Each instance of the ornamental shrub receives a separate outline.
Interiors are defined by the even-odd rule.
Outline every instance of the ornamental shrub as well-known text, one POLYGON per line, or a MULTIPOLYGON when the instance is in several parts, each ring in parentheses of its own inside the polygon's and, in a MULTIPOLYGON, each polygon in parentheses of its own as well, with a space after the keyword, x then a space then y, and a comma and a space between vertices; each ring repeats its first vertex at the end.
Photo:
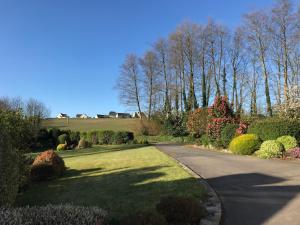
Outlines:
POLYGON ((140 212, 134 213, 123 218, 120 224, 125 225, 167 225, 167 223, 164 217, 160 214, 154 211, 146 211, 144 212, 140 212))
POLYGON ((134 140, 134 136, 133 132, 123 131, 118 131, 120 132, 116 132, 114 136, 114 143, 117 144, 126 144, 132 142, 134 140))
POLYGON ((187 128, 190 134, 196 137, 197 138, 201 137, 205 132, 206 130, 208 117, 208 113, 207 109, 203 109, 199 108, 189 114, 187 122, 187 128))
MULTIPOLYGON (((13 149, 12 143, 9 136, 4 128, 0 126, 0 206, 5 205, 12 205, 16 198, 18 192, 20 175, 19 170, 19 158, 16 150, 13 149)), ((2 120, 0 123, 2 126, 2 120)))
POLYGON ((285 150, 288 151, 293 148, 297 147, 297 142, 296 138, 286 135, 288 136, 282 136, 278 138, 277 137, 277 141, 281 143, 284 147, 285 150))
POLYGON ((263 141, 268 140, 275 140, 280 137, 283 136, 288 135, 292 136, 296 138, 298 143, 300 143, 300 120, 283 119, 277 118, 269 118, 267 119, 259 120, 250 125, 249 129, 248 129, 247 133, 250 133, 257 134, 263 141))
POLYGON ((249 123, 244 121, 240 121, 238 128, 236 130, 236 134, 239 135, 246 134, 249 126, 249 123))
POLYGON ((186 126, 186 117, 183 113, 183 115, 171 115, 163 120, 163 124, 162 128, 163 134, 168 135, 170 135, 174 137, 179 137, 188 135, 188 132, 186 126))
POLYGON ((58 144, 69 144, 70 143, 70 139, 69 135, 65 133, 66 134, 60 134, 62 135, 58 136, 58 144))
POLYGON ((229 147, 230 151, 234 153, 235 154, 246 155, 250 155, 252 154, 259 149, 261 142, 258 136, 254 134, 243 134, 245 135, 241 135, 235 138, 230 142, 229 147))
POLYGON ((67 149, 67 144, 59 144, 56 149, 58 151, 68 150, 67 149))
POLYGON ((65 165, 63 159, 57 154, 52 150, 48 150, 43 152, 38 155, 37 156, 34 161, 31 168, 31 179, 33 180, 40 181, 45 180, 49 178, 60 176, 62 175, 65 170, 65 165))
POLYGON ((30 207, 8 208, 0 208, 0 224, 18 225, 22 224, 31 225, 53 224, 62 225, 103 225, 107 216, 107 212, 97 207, 74 206, 69 204, 64 205, 56 205, 36 206, 30 207))
POLYGON ((104 144, 108 145, 109 144, 113 144, 115 133, 115 132, 110 130, 106 130, 104 131, 100 131, 98 134, 99 145, 100 144, 104 144))
POLYGON ((279 158, 283 156, 284 148, 284 146, 279 142, 275 140, 269 140, 263 142, 260 148, 256 153, 256 155, 260 158, 266 159, 275 158, 279 158))
POLYGON ((222 129, 221 134, 221 139, 223 147, 227 148, 232 140, 235 136, 236 135, 236 131, 239 127, 239 125, 235 124, 228 124, 222 129))
POLYGON ((172 196, 168 197, 162 198, 156 207, 157 211, 164 216, 168 224, 176 225, 180 225, 187 224, 195 225, 200 223, 201 219, 207 215, 207 211, 206 210, 199 201, 193 198, 187 197, 175 197, 172 196))
POLYGON ((77 147, 79 149, 83 149, 92 147, 92 143, 89 142, 84 139, 80 139, 80 140, 77 147))
POLYGON ((297 148, 290 149, 290 156, 293 158, 300 158, 300 147, 295 147, 297 148))
POLYGON ((206 130, 209 137, 213 142, 217 143, 221 143, 221 132, 224 127, 228 124, 234 124, 238 121, 235 117, 235 116, 226 96, 220 97, 217 96, 214 101, 213 105, 208 109, 208 116, 209 114, 207 128, 206 130))

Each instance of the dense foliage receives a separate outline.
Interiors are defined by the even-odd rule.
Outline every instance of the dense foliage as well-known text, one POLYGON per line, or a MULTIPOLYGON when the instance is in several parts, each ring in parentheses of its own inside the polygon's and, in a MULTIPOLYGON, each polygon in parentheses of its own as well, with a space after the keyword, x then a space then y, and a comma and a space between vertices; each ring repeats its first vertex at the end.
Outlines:
POLYGON ((275 158, 279 158, 283 156, 284 148, 284 146, 279 142, 275 140, 267 140, 269 141, 264 141, 261 146, 259 150, 257 152, 256 150, 256 155, 260 158, 266 159, 275 158))
POLYGON ((203 109, 199 108, 189 114, 187 122, 187 128, 190 134, 198 138, 202 136, 205 132, 206 130, 208 117, 208 113, 207 109, 203 109))
POLYGON ((67 205, 48 205, 46 206, 23 207, 19 208, 0 208, 0 224, 18 225, 22 224, 31 225, 43 225, 47 224, 64 225, 103 225, 107 214, 104 210, 96 207, 90 207, 67 205))
POLYGON ((297 147, 297 142, 296 138, 295 138, 291 136, 285 135, 287 136, 282 136, 278 138, 277 137, 277 141, 281 143, 284 147, 285 150, 288 151, 293 148, 297 147))
POLYGON ((48 150, 48 151, 43 152, 38 155, 37 156, 34 161, 31 168, 31 176, 32 180, 40 181, 59 176, 61 176, 64 172, 66 168, 64 162, 62 158, 52 150, 48 150))
POLYGON ((297 148, 290 149, 290 156, 293 158, 300 158, 300 147, 295 147, 297 148))
POLYGON ((166 219, 168 224, 177 225, 181 225, 186 224, 195 225, 200 223, 201 219, 207 215, 207 213, 205 209, 199 201, 193 198, 187 197, 175 197, 172 196, 168 197, 162 198, 160 202, 158 203, 156 208, 158 212, 162 214, 166 219))
POLYGON ((221 134, 221 139, 223 147, 227 148, 229 145, 232 139, 236 136, 237 130, 239 127, 239 125, 235 124, 228 124, 222 129, 221 134))
POLYGON ((167 223, 164 217, 160 214, 154 211, 146 211, 144 212, 138 212, 128 216, 122 219, 121 224, 124 225, 167 225, 167 223))
POLYGON ((241 135, 235 138, 231 141, 229 145, 229 149, 234 153, 237 154, 246 155, 250 155, 254 153, 255 151, 259 149, 261 142, 258 136, 254 134, 244 134, 246 135, 241 135))
POLYGON ((133 132, 123 131, 118 131, 120 132, 116 132, 114 136, 114 143, 117 144, 125 144, 132 143, 134 139, 134 135, 133 132))
POLYGON ((283 136, 288 135, 292 136, 296 138, 299 143, 300 141, 300 121, 298 120, 283 119, 277 118, 267 118, 269 119, 258 120, 249 126, 248 133, 250 133, 257 134, 263 141, 268 140, 275 140, 280 137, 283 136))

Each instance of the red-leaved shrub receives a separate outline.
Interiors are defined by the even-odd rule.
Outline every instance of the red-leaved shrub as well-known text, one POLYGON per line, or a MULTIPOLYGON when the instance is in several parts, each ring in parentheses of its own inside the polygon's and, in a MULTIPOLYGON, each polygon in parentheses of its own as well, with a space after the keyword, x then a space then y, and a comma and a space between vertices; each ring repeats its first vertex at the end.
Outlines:
POLYGON ((56 153, 52 150, 48 150, 39 154, 35 159, 31 167, 31 178, 34 180, 40 181, 41 180, 45 180, 49 178, 57 176, 61 176, 65 170, 65 165, 63 159, 56 153))
POLYGON ((249 124, 247 122, 241 121, 240 122, 239 127, 236 131, 236 134, 239 135, 246 134, 247 132, 247 128, 248 130, 249 124))

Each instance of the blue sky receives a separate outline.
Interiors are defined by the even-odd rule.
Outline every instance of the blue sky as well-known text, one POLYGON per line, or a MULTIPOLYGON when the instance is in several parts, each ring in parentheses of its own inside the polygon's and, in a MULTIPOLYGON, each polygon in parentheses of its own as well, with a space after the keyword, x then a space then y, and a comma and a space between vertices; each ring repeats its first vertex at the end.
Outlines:
POLYGON ((186 20, 201 23, 205 23, 209 17, 230 27, 236 27, 240 22, 243 14, 254 9, 271 6, 273 0, 146 0, 27 0, 0 0, 0 96, 20 96, 25 99, 33 97, 44 102, 51 110, 53 117, 60 112, 71 114, 84 113, 91 115, 98 113, 107 113, 111 110, 120 111, 127 110, 119 103, 118 92, 114 88, 120 67, 126 54, 132 52, 141 55, 158 37, 165 37, 175 29, 177 25, 186 20))

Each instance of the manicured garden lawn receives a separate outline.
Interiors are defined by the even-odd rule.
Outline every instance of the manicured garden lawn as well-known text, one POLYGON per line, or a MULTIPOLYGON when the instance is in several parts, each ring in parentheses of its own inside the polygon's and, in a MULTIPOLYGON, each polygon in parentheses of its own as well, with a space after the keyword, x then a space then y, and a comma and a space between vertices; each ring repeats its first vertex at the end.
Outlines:
POLYGON ((154 147, 147 147, 125 145, 121 146, 98 146, 85 150, 77 150, 64 152, 60 154, 64 159, 68 169, 63 177, 55 180, 30 184, 29 188, 17 198, 17 204, 22 205, 43 205, 49 203, 73 203, 77 205, 85 205, 98 206, 109 210, 112 216, 121 216, 139 209, 153 208, 162 196, 173 195, 185 195, 197 197, 204 197, 204 191, 197 180, 180 167, 175 161, 159 151, 154 147))

